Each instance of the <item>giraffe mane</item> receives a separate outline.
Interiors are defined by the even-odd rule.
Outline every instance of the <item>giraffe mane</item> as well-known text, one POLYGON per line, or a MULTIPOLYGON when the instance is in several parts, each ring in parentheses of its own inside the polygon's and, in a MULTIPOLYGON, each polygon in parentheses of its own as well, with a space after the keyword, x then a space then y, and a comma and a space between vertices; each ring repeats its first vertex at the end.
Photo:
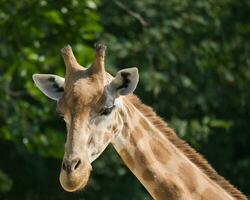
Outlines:
POLYGON ((177 136, 174 130, 168 127, 166 122, 154 112, 152 108, 142 103, 140 99, 136 96, 134 95, 130 95, 129 94, 128 99, 146 118, 160 131, 164 134, 171 143, 184 153, 184 155, 200 169, 204 173, 212 180, 222 187, 225 190, 232 196, 237 199, 242 200, 247 200, 246 196, 241 193, 237 188, 232 185, 223 177, 218 174, 201 154, 200 154, 195 150, 186 142, 177 136))

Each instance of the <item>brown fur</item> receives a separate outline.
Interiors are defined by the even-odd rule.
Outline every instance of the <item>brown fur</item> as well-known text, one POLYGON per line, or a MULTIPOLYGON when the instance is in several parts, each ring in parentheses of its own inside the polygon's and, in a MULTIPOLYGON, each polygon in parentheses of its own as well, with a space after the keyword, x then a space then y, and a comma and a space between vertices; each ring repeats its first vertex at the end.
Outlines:
POLYGON ((135 147, 137 144, 135 139, 132 135, 131 133, 130 137, 130 141, 129 139, 131 145, 135 147))
POLYGON ((139 122, 140 126, 141 124, 142 126, 145 130, 150 130, 151 128, 147 122, 146 123, 145 119, 141 118, 139 122))
POLYGON ((154 193, 157 200, 166 200, 166 198, 170 200, 177 200, 182 199, 182 197, 184 194, 183 190, 179 187, 171 180, 164 180, 163 182, 159 183, 159 186, 155 189, 154 193))
POLYGON ((198 185, 197 178, 193 168, 191 165, 185 163, 181 163, 183 164, 180 164, 180 166, 178 170, 178 172, 180 176, 180 177, 187 187, 190 193, 195 192, 196 189, 198 185))
POLYGON ((132 170, 133 169, 135 164, 132 157, 127 150, 123 149, 118 153, 121 155, 121 156, 125 161, 128 165, 128 167, 132 170))
POLYGON ((165 134, 169 141, 179 149, 198 167, 212 180, 214 181, 229 193, 230 195, 239 200, 247 200, 246 196, 244 195, 237 189, 221 176, 218 174, 204 158, 192 148, 186 142, 179 138, 173 130, 167 126, 167 124, 159 117, 156 114, 150 107, 145 105, 141 102, 139 98, 134 95, 129 95, 128 99, 138 110, 142 112, 145 117, 147 117, 150 122, 157 128, 162 132, 165 134))
POLYGON ((142 150, 138 148, 136 149, 135 150, 135 156, 138 160, 137 159, 139 166, 148 166, 148 167, 153 163, 153 159, 148 155, 147 154, 147 153, 143 151, 145 150, 142 150))
POLYGON ((130 135, 129 127, 128 129, 128 123, 126 122, 125 121, 124 126, 122 133, 125 139, 126 138, 130 135))
POLYGON ((208 188, 208 189, 205 190, 202 194, 201 200, 210 200, 214 199, 219 200, 223 200, 223 198, 217 194, 212 190, 208 188))
POLYGON ((132 136, 136 139, 134 140, 138 141, 142 138, 143 138, 142 130, 138 127, 139 128, 137 128, 133 131, 132 136))
POLYGON ((123 110, 120 110, 120 114, 122 118, 125 118, 126 116, 123 110))
POLYGON ((161 141, 155 140, 150 140, 149 143, 151 149, 154 154, 155 157, 160 163, 165 164, 166 164, 170 158, 170 156, 171 156, 169 151, 165 148, 163 143, 161 141))
POLYGON ((142 139, 143 135, 141 132, 141 131, 139 127, 135 127, 131 134, 130 135, 130 143, 134 146, 136 146, 139 140, 142 139))
POLYGON ((155 178, 154 171, 149 169, 145 169, 142 174, 142 178, 146 181, 153 181, 155 178))
POLYGON ((115 132, 116 132, 118 127, 117 127, 116 123, 114 126, 113 124, 112 131, 115 132))

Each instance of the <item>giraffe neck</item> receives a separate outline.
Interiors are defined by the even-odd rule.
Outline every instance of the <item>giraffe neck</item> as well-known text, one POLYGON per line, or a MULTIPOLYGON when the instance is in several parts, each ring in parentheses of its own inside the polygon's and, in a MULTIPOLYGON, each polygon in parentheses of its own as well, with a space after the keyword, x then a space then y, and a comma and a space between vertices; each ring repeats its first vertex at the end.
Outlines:
MULTIPOLYGON (((123 103, 124 105, 120 112, 120 114, 123 119, 123 130, 111 142, 128 167, 148 191, 153 198, 158 200, 173 199, 224 199, 234 199, 231 195, 215 182, 213 181, 205 174, 172 143, 169 140, 145 115, 132 104, 129 100, 125 99, 123 103)), ((170 128, 169 131, 173 131, 170 128)))

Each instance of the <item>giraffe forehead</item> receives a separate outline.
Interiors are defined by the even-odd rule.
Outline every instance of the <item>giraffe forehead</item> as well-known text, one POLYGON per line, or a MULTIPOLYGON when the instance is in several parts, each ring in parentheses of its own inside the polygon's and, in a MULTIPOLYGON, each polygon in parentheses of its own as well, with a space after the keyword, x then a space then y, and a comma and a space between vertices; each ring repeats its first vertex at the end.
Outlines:
POLYGON ((74 98, 75 98, 83 103, 86 103, 86 101, 92 101, 98 99, 102 95, 104 86, 102 86, 96 81, 91 80, 93 79, 89 79, 85 80, 80 80, 75 83, 73 87, 73 94, 74 98))
POLYGON ((92 78, 83 78, 76 81, 69 87, 65 88, 65 100, 68 101, 68 104, 73 104, 85 106, 92 106, 96 104, 103 94, 104 86, 102 85, 96 80, 92 78))

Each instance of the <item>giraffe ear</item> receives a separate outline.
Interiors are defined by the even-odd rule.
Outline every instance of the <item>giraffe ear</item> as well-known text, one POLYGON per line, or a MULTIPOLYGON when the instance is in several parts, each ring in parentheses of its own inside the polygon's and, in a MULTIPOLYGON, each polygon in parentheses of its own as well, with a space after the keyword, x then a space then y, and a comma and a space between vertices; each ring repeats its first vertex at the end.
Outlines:
POLYGON ((133 92, 135 89, 137 85, 139 80, 139 76, 138 69, 134 67, 132 68, 128 68, 118 71, 115 77, 111 83, 110 84, 112 90, 115 95, 116 93, 116 96, 124 95, 128 95, 128 94, 133 92))
POLYGON ((62 96, 64 92, 64 83, 65 79, 59 76, 50 74, 33 74, 33 76, 32 77, 36 85, 45 95, 54 100, 59 100, 62 96))

